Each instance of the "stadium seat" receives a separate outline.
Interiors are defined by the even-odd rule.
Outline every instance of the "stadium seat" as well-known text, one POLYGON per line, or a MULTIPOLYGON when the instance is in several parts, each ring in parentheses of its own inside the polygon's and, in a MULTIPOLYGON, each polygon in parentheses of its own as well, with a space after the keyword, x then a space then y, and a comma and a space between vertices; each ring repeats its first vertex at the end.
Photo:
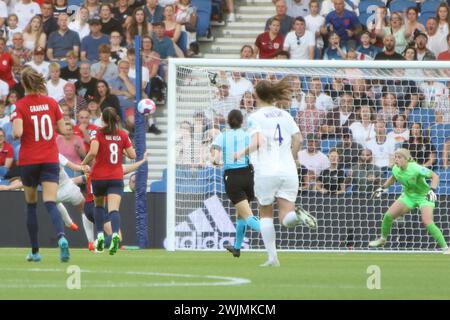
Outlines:
POLYGON ((149 192, 164 193, 167 191, 167 169, 163 169, 162 176, 161 180, 155 181, 150 184, 149 192))
POLYGON ((394 12, 402 12, 406 11, 407 8, 412 7, 416 7, 416 2, 408 0, 395 0, 390 3, 389 8, 391 14, 394 12))
POLYGON ((420 16, 418 18, 418 22, 426 26, 426 24, 427 20, 431 17, 435 17, 436 13, 434 12, 430 12, 426 11, 428 12, 421 12, 420 16))
POLYGON ((395 184, 391 186, 388 190, 388 193, 399 194, 402 192, 402 188, 401 184, 397 183, 395 183, 395 184))
POLYGON ((358 18, 360 23, 364 26, 367 27, 371 21, 375 21, 375 15, 373 14, 369 14, 363 13, 361 14, 360 14, 358 18))
POLYGON ((423 13, 428 12, 432 12, 435 14, 438 7, 441 2, 442 1, 436 0, 426 0, 428 1, 424 1, 421 5, 421 10, 419 10, 423 13))
POLYGON ((177 42, 178 47, 182 50, 184 54, 186 54, 188 47, 188 36, 187 32, 183 31, 180 33, 180 37, 177 42))
POLYGON ((210 0, 192 0, 192 5, 197 8, 197 29, 196 29, 198 37, 202 37, 207 35, 208 30, 210 26, 210 20, 212 8, 212 4, 210 0))
POLYGON ((385 5, 382 1, 376 0, 365 0, 361 1, 358 7, 360 15, 367 15, 369 16, 375 13, 376 12, 376 8, 380 6, 384 6, 385 5))
POLYGON ((329 152, 329 150, 333 148, 338 144, 339 140, 337 139, 322 139, 320 143, 320 148, 323 153, 327 155, 329 152))
POLYGON ((450 169, 440 169, 436 171, 436 174, 438 174, 440 179, 440 182, 437 190, 437 194, 450 194, 450 169))
POLYGON ((433 109, 425 108, 414 108, 408 117, 408 121, 411 125, 414 122, 418 122, 422 124, 422 129, 426 129, 436 123, 436 119, 434 110, 433 109))
POLYGON ((444 143, 446 139, 450 139, 450 124, 435 124, 430 127, 430 136, 432 143, 444 143))

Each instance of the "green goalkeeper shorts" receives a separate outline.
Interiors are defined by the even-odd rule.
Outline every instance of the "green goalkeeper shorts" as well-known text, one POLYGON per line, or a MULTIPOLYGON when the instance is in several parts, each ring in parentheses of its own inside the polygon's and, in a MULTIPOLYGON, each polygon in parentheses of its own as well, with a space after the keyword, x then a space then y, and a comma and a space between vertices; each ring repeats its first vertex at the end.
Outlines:
POLYGON ((402 194, 398 200, 399 200, 406 205, 409 209, 413 209, 418 207, 420 209, 426 206, 433 208, 435 208, 435 203, 431 202, 432 201, 427 200, 426 196, 410 196, 403 193, 402 194))

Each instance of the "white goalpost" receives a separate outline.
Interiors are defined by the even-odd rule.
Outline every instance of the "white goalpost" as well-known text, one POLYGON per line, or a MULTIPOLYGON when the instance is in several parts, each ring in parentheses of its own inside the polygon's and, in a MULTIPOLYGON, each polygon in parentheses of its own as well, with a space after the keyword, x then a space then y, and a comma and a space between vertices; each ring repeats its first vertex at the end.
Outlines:
MULTIPOLYGON (((450 169, 445 168, 443 156, 446 142, 450 145, 450 65, 444 61, 330 61, 192 59, 169 59, 168 84, 167 197, 167 235, 165 246, 168 251, 183 250, 222 250, 224 244, 233 243, 235 235, 235 210, 225 193, 222 179, 223 168, 211 165, 209 150, 214 137, 227 126, 218 119, 232 109, 240 109, 245 115, 251 112, 251 94, 245 92, 244 87, 264 79, 276 81, 288 76, 294 93, 291 101, 282 105, 294 118, 299 125, 304 140, 300 155, 298 204, 317 217, 319 228, 312 232, 305 227, 283 228, 276 218, 277 248, 281 250, 332 251, 348 250, 369 251, 368 242, 379 236, 383 215, 402 191, 398 183, 379 199, 370 199, 373 190, 389 176, 393 150, 400 147, 409 148, 418 163, 431 167, 441 177, 434 219, 449 244, 450 240, 448 209, 450 197, 450 169), (338 154, 337 167, 333 166, 333 151, 338 154), (370 150, 372 161, 367 161, 366 150, 370 150), (342 139, 351 139, 351 146, 342 139), (386 137, 381 137, 385 126, 386 137), (422 139, 412 139, 420 134, 422 139)), ((384 251, 391 252, 435 252, 439 247, 420 222, 420 214, 416 208, 394 223, 384 251)), ((243 244, 244 249, 259 250, 264 248, 260 235, 248 229, 243 244)), ((254 200, 252 206, 254 213, 258 215, 257 204, 254 200)))

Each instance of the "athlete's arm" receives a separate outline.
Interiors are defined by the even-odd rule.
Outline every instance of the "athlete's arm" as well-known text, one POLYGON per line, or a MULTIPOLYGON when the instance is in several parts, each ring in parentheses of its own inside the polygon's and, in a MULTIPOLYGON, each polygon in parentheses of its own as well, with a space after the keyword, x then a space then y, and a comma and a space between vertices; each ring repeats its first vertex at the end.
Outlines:
POLYGON ((22 136, 23 132, 23 120, 21 119, 14 119, 13 124, 13 138, 16 139, 20 138, 22 136))
POLYGON ((146 150, 143 157, 144 158, 132 164, 128 165, 123 165, 123 168, 124 174, 127 174, 136 170, 145 162, 147 161, 148 152, 146 150))
POLYGON ((77 177, 73 177, 72 180, 76 185, 80 185, 84 182, 83 180, 83 176, 75 176, 77 177))
POLYGON ((126 149, 125 148, 125 153, 128 158, 134 160, 132 159, 136 159, 136 154, 135 150, 132 146, 130 147, 126 149))
POLYGON ((67 167, 73 171, 82 172, 90 171, 88 169, 89 166, 87 165, 81 165, 83 164, 78 165, 70 161, 69 161, 63 166, 67 167))
POLYGON ((262 134, 260 132, 256 132, 256 133, 252 135, 252 140, 250 144, 244 149, 235 153, 234 158, 235 161, 246 155, 248 155, 256 151, 260 148, 262 144, 263 138, 262 134))
POLYGON ((438 175, 433 171, 432 173, 431 182, 431 186, 430 184, 431 189, 436 190, 439 184, 440 179, 438 175))
POLYGON ((214 146, 211 146, 211 154, 212 164, 215 165, 219 165, 220 163, 220 147, 216 146, 212 145, 214 146))
POLYGON ((0 185, 0 191, 10 191, 18 189, 21 189, 23 186, 21 179, 15 179, 9 184, 11 185, 0 185))
POLYGON ((292 134, 291 148, 294 160, 298 160, 298 152, 299 152, 301 147, 301 143, 302 137, 300 132, 298 132, 293 135, 292 134))
POLYGON ((91 163, 92 160, 94 160, 98 152, 99 148, 99 142, 95 140, 92 140, 90 145, 90 149, 88 153, 82 162, 81 165, 86 165, 90 163, 91 163))
POLYGON ((66 131, 65 120, 62 118, 57 121, 57 130, 61 135, 65 135, 66 133, 66 131))
POLYGON ((396 182, 395 178, 394 176, 390 176, 382 186, 383 189, 387 189, 396 182))

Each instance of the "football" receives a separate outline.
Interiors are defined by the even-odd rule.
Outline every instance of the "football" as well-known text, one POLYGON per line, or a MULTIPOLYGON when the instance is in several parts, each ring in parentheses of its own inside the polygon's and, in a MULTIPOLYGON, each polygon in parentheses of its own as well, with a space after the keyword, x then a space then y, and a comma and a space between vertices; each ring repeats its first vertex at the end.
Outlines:
POLYGON ((147 99, 142 99, 138 104, 138 111, 142 114, 153 114, 156 110, 156 106, 153 100, 146 98, 147 99))

